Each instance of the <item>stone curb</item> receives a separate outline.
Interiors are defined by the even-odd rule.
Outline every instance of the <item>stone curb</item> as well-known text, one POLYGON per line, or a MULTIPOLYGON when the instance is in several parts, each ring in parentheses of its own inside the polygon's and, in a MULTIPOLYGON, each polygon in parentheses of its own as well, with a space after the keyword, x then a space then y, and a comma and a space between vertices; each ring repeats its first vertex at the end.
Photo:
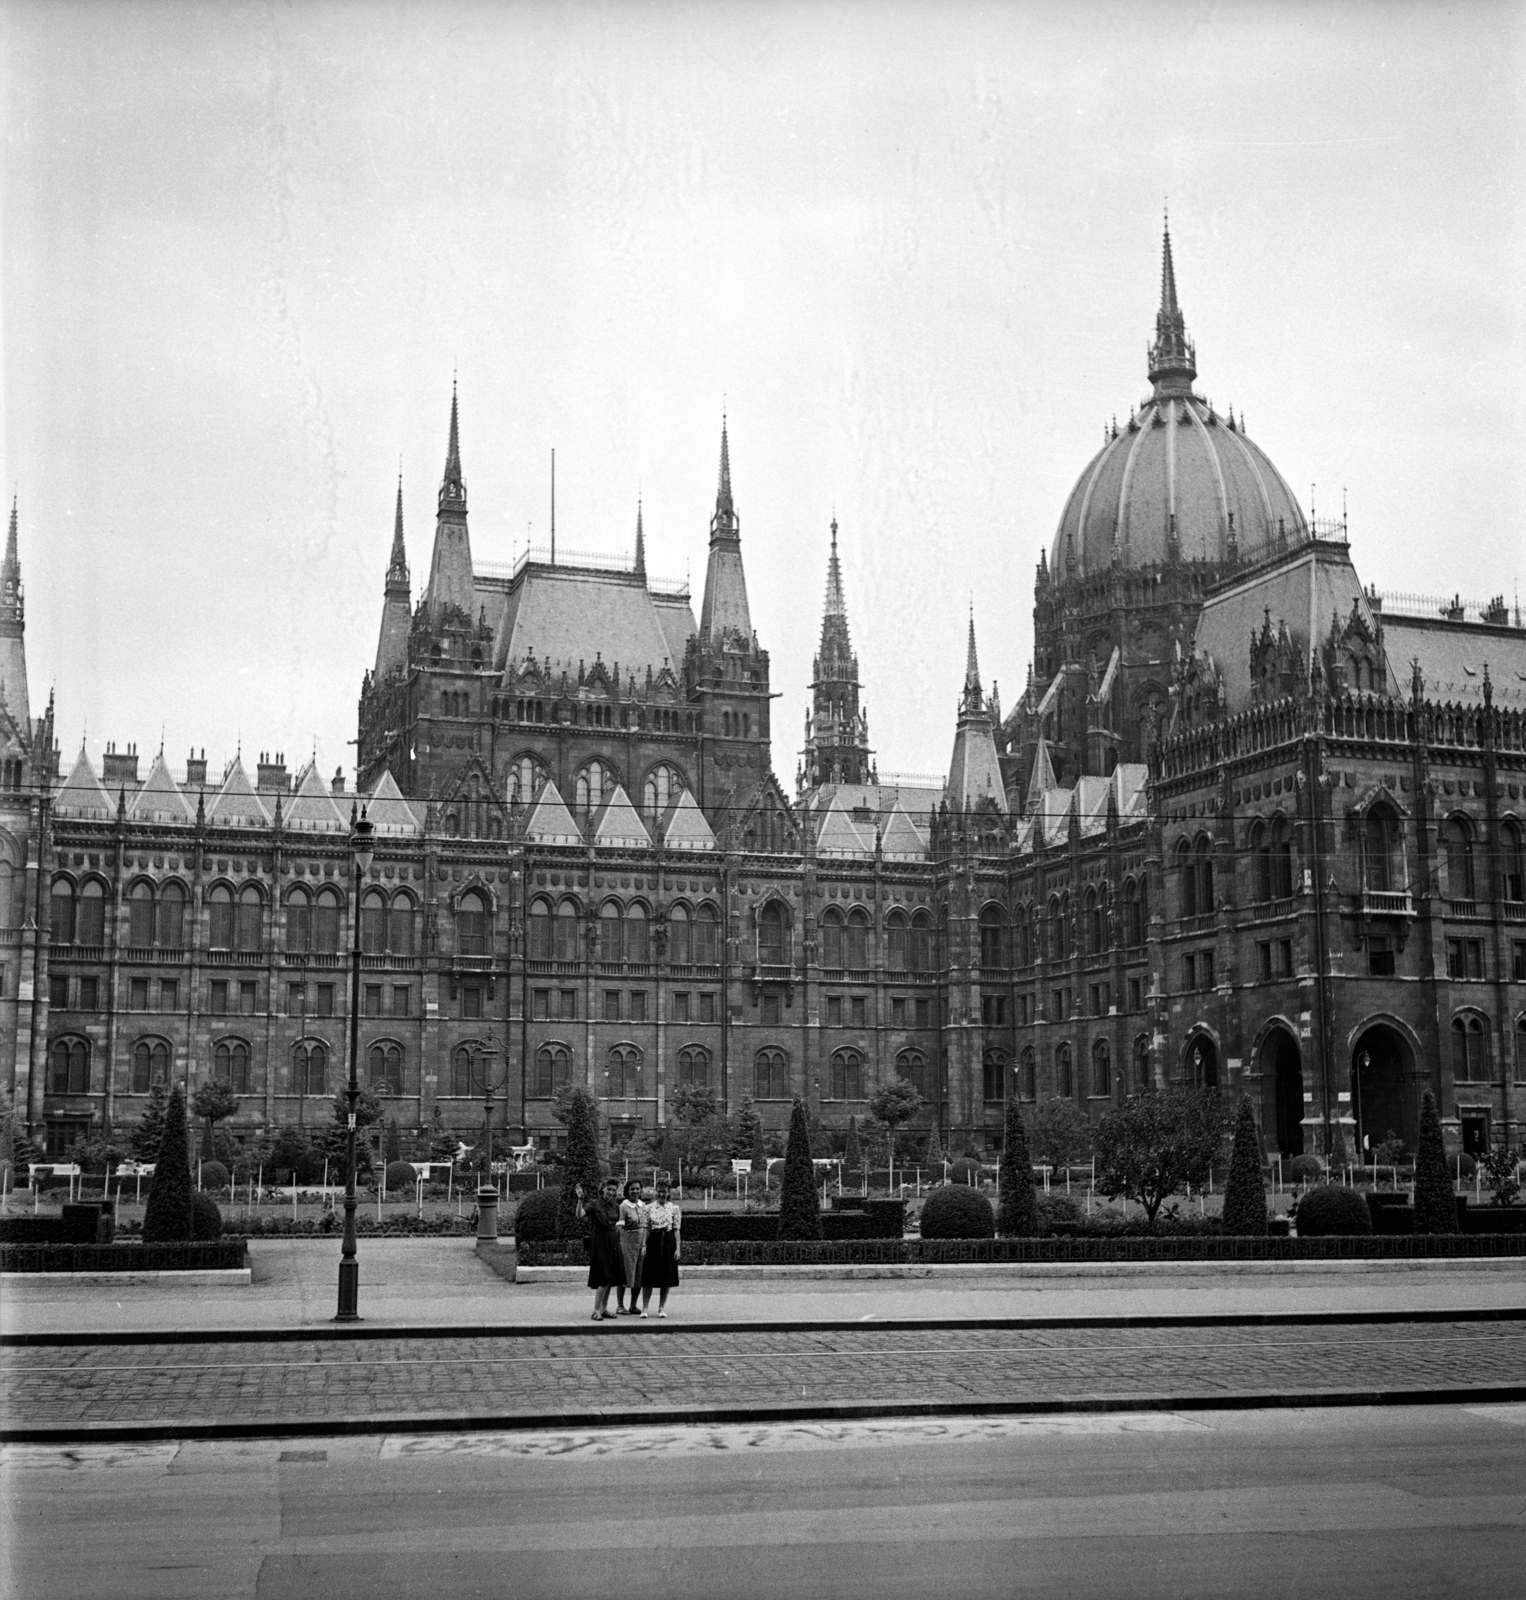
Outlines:
POLYGON ((51 1285, 72 1284, 93 1286, 162 1284, 187 1287, 250 1286, 252 1279, 252 1268, 246 1267, 234 1269, 172 1269, 137 1271, 27 1272, 0 1272, 0 1286, 7 1287, 30 1283, 51 1285))
POLYGON ((1192 1394, 1187 1396, 1138 1394, 1101 1397, 1057 1397, 1044 1400, 919 1402, 820 1402, 729 1406, 590 1408, 538 1411, 525 1409, 488 1413, 415 1413, 357 1418, 271 1417, 232 1421, 70 1423, 0 1428, 0 1444, 76 1444, 535 1430, 651 1425, 746 1424, 951 1416, 1035 1416, 1096 1413, 1273 1409, 1494 1403, 1526 1400, 1526 1384, 1509 1385, 1192 1394))

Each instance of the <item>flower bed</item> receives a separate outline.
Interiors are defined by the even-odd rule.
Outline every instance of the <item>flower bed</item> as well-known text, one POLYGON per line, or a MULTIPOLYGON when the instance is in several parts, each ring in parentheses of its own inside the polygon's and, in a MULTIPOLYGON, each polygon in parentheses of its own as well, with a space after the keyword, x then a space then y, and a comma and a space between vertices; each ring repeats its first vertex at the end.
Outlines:
POLYGON ((24 1273, 61 1272, 131 1272, 181 1270, 237 1269, 247 1266, 246 1241, 242 1236, 211 1241, 180 1241, 149 1244, 0 1244, 0 1271, 24 1273))

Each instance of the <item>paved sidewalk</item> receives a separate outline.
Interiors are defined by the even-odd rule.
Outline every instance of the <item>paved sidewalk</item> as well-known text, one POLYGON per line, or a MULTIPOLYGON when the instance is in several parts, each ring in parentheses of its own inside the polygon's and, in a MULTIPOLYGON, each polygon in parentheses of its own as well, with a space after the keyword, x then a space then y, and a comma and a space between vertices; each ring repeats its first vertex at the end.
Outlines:
MULTIPOLYGON (((736 1323, 985 1318, 1135 1316, 1191 1314, 1456 1310, 1526 1306, 1526 1262, 1496 1262, 1377 1263, 1294 1274, 1248 1265, 1236 1271, 1186 1264, 1164 1275, 1159 1267, 1130 1277, 1086 1273, 1057 1277, 1014 1268, 922 1279, 707 1279, 694 1270, 672 1297, 674 1320, 736 1323)), ((0 1303, 2 1333, 173 1332, 320 1327, 333 1318, 339 1246, 334 1240, 262 1240, 251 1245, 252 1284, 232 1287, 7 1282, 0 1303)), ((590 1293, 575 1283, 507 1283, 477 1257, 470 1240, 360 1241, 361 1313, 368 1325, 407 1327, 574 1324, 587 1319, 590 1293)))

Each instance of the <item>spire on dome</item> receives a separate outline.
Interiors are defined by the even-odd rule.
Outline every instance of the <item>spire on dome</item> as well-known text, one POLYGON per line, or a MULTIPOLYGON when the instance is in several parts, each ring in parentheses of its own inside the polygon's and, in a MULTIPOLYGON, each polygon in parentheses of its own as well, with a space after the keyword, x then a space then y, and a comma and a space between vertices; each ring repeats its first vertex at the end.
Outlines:
POLYGON ((646 569, 644 541, 643 512, 641 499, 638 495, 638 511, 636 527, 634 572, 645 580, 646 569))
POLYGON ((1192 394, 1192 380, 1196 377, 1195 348, 1186 335, 1184 319, 1178 300, 1168 216, 1164 227, 1161 278, 1161 301, 1156 320, 1156 339, 1149 352, 1148 375, 1157 396, 1183 396, 1192 394))
POLYGON ((453 378, 447 457, 439 495, 439 510, 466 511, 466 491, 460 460, 457 384, 453 378))

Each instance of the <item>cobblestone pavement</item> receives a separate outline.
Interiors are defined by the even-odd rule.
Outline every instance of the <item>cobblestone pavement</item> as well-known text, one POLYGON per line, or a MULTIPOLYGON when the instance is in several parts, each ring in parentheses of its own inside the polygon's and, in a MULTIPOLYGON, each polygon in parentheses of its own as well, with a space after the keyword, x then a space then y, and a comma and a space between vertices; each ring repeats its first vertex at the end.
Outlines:
POLYGON ((673 1417, 814 1410, 823 1415, 851 1407, 973 1409, 1142 1398, 1200 1404, 1252 1395, 1325 1395, 1520 1387, 1526 1377, 1526 1324, 1445 1322, 1255 1328, 983 1330, 945 1326, 910 1331, 872 1328, 819 1332, 686 1332, 611 1325, 606 1335, 517 1336, 478 1340, 447 1336, 331 1342, 13 1348, 3 1351, 4 1430, 12 1437, 27 1429, 90 1430, 150 1424, 165 1429, 258 1424, 300 1431, 366 1421, 414 1427, 431 1422, 663 1415, 673 1417))

